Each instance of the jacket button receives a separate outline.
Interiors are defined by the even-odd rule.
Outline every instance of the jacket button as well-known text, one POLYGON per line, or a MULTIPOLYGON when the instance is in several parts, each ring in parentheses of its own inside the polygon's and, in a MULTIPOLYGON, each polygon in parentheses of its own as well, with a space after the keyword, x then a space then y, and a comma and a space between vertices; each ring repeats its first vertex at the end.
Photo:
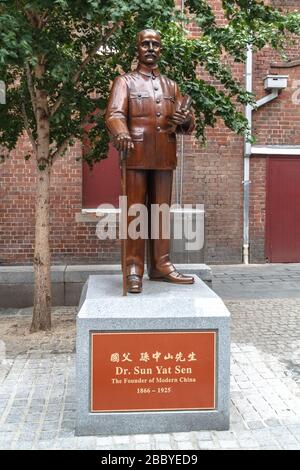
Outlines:
POLYGON ((161 115, 160 111, 159 113, 158 111, 156 114, 157 117, 160 117, 161 115))
POLYGON ((154 90, 156 90, 157 92, 158 88, 157 85, 156 87, 155 85, 154 90))
POLYGON ((140 94, 138 94, 138 96, 140 99, 142 95, 140 94))
POLYGON ((156 99, 156 103, 160 103, 160 99, 158 99, 160 98, 156 99))
POLYGON ((156 127, 157 131, 160 131, 161 127, 159 126, 156 127))

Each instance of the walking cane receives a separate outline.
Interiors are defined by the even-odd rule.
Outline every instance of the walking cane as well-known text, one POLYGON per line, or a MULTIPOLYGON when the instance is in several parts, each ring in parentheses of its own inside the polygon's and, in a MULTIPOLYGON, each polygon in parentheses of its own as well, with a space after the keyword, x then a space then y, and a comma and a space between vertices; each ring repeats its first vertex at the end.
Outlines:
MULTIPOLYGON (((123 296, 127 296, 127 287, 126 264, 126 250, 127 228, 127 213, 121 213, 121 222, 124 226, 123 236, 121 248, 122 253, 122 257, 121 264, 122 262, 123 285, 123 296)), ((121 179, 121 192, 122 196, 127 196, 126 191, 126 155, 125 151, 120 150, 120 155, 121 179)), ((126 208, 127 210, 127 203, 126 208)))

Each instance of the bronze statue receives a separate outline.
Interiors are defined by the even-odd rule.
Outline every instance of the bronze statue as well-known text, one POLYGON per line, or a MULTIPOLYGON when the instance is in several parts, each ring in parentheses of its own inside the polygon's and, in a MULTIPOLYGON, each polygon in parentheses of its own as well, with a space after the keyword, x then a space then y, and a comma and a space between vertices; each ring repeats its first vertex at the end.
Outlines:
MULTIPOLYGON (((176 167, 176 133, 190 134, 196 125, 192 111, 182 108, 183 98, 176 83, 165 76, 161 75, 157 64, 161 51, 161 38, 158 32, 149 29, 141 31, 138 35, 137 46, 139 64, 136 70, 117 77, 113 84, 106 113, 106 124, 116 148, 126 156, 126 180, 128 207, 135 203, 148 204, 148 209, 153 204, 171 204, 172 182, 173 171, 176 167)), ((180 284, 191 284, 195 281, 193 277, 184 275, 178 272, 170 260, 170 239, 164 239, 159 232, 159 239, 148 239, 148 254, 147 259, 148 273, 150 280, 170 282, 180 284)), ((127 286, 128 292, 137 293, 142 292, 142 279, 144 271, 145 245, 145 240, 141 238, 134 240, 128 238, 126 245, 126 264, 127 286)))

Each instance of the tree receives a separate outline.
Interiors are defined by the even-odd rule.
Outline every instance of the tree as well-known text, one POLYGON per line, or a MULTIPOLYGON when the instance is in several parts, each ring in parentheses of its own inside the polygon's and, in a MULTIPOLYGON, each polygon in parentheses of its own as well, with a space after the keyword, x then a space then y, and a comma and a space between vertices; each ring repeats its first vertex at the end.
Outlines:
POLYGON ((35 158, 37 168, 35 250, 34 255, 35 284, 34 309, 31 331, 49 329, 51 325, 50 249, 49 244, 49 189, 52 167, 56 160, 64 155, 74 140, 83 138, 85 125, 93 125, 90 132, 91 150, 85 157, 89 164, 106 157, 108 141, 103 116, 111 82, 120 71, 129 69, 135 56, 135 35, 141 28, 152 27, 161 31, 165 48, 161 66, 162 70, 178 81, 183 90, 192 96, 198 125, 197 136, 203 138, 206 125, 213 126, 219 116, 227 126, 237 132, 242 133, 247 131, 247 123, 238 105, 253 102, 253 98, 233 78, 230 67, 221 62, 223 54, 230 55, 235 62, 245 61, 246 47, 250 42, 258 50, 268 43, 277 48, 283 47, 286 33, 300 33, 300 17, 298 13, 283 14, 257 0, 223 0, 222 4, 227 23, 224 27, 217 24, 210 0, 186 0, 184 13, 180 11, 173 0, 4 0, 0 0, 0 76, 7 84, 7 105, 0 107, 0 142, 2 150, 2 160, 8 157, 9 151, 15 148, 19 137, 26 131, 33 150, 26 158, 35 158), (185 27, 188 20, 193 20, 201 29, 200 38, 188 40, 185 27), (216 87, 198 77, 196 71, 200 64, 216 80, 223 86, 216 87))

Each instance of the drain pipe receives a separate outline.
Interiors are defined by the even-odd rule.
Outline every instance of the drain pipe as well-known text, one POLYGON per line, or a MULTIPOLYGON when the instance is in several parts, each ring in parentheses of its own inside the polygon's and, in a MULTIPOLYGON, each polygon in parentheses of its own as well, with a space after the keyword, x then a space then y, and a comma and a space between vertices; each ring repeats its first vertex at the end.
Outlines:
MULTIPOLYGON (((249 264, 249 213, 250 191, 250 163, 251 149, 252 143, 247 141, 247 136, 245 136, 244 147, 244 166, 243 185, 244 189, 243 196, 243 264, 249 264)), ((246 90, 252 94, 253 88, 252 80, 253 70, 253 55, 252 46, 248 44, 247 48, 247 52, 246 69, 245 75, 246 81, 246 90)), ((248 122, 249 132, 252 136, 252 106, 248 104, 245 109, 245 115, 248 122)))
MULTIPOLYGON (((179 204, 181 209, 182 208, 183 188, 183 183, 184 163, 184 138, 183 134, 180 134, 180 148, 179 159, 180 163, 179 168, 180 168, 178 178, 177 176, 178 186, 177 193, 178 191, 178 197, 177 204, 179 204)), ((181 13, 183 13, 185 8, 185 0, 181 0, 181 13)))

